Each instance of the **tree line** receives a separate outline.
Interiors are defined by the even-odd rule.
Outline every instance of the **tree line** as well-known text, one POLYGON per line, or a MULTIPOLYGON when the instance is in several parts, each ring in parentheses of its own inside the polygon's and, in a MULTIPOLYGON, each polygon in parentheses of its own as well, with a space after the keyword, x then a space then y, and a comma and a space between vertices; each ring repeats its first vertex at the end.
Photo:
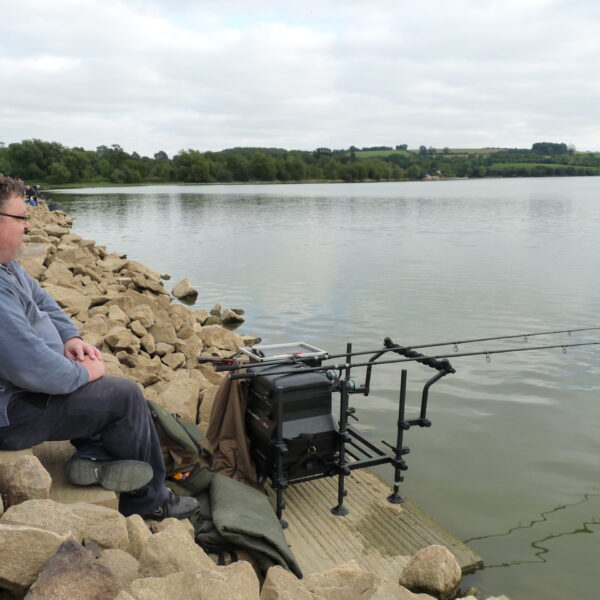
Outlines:
POLYGON ((70 148, 56 142, 30 139, 8 145, 0 144, 0 173, 18 177, 30 183, 67 184, 108 182, 118 184, 182 182, 187 183, 285 181, 359 181, 416 180, 429 178, 542 176, 553 175, 600 175, 600 153, 579 152, 563 143, 537 142, 529 149, 483 149, 479 151, 463 151, 422 147, 411 152, 405 144, 359 148, 354 146, 340 151, 322 147, 312 151, 287 150, 278 148, 234 148, 218 151, 182 150, 172 157, 162 150, 150 157, 127 152, 117 144, 98 146, 94 151, 78 147, 70 148))

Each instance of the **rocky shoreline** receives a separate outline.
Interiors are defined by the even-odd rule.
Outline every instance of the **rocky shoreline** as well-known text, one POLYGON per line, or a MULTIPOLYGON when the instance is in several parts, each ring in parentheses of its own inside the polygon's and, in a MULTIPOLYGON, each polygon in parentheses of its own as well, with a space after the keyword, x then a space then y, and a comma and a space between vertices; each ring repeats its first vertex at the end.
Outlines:
MULTIPOLYGON (((144 521, 137 515, 125 518, 116 509, 116 496, 110 491, 75 488, 60 478, 63 463, 73 450, 68 442, 48 442, 30 450, 0 453, 0 598, 153 600, 186 598, 258 600, 393 599, 453 598, 460 584, 460 567, 450 552, 442 546, 430 546, 414 555, 396 582, 383 579, 351 563, 299 579, 280 567, 272 567, 262 582, 249 562, 243 560, 221 567, 195 543, 190 521, 144 521)), ((207 425, 214 396, 223 377, 209 365, 198 364, 197 355, 232 356, 240 346, 254 342, 254 338, 237 334, 224 325, 243 322, 241 309, 190 309, 172 299, 159 274, 140 263, 70 232, 71 217, 42 205, 30 209, 32 226, 20 264, 52 295, 78 327, 83 339, 101 349, 107 365, 107 374, 126 377, 142 386, 146 397, 181 415, 186 421, 207 425)), ((173 289, 176 296, 194 295, 184 280, 173 289)), ((471 594, 462 600, 476 600, 471 594)))

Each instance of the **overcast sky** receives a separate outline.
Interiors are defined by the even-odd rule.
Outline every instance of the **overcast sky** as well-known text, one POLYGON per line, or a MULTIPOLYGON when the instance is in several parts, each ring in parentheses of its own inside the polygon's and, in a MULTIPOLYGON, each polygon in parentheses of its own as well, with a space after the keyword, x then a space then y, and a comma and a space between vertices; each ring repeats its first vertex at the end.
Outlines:
POLYGON ((0 142, 8 143, 34 138, 93 149, 102 144, 120 144, 126 151, 149 155, 164 149, 170 156, 182 149, 216 150, 237 146, 272 146, 290 149, 341 148, 408 143, 409 147, 530 147, 536 140, 572 143, 580 150, 600 150, 600 3, 596 0, 289 0, 51 0, 0 0, 0 142))

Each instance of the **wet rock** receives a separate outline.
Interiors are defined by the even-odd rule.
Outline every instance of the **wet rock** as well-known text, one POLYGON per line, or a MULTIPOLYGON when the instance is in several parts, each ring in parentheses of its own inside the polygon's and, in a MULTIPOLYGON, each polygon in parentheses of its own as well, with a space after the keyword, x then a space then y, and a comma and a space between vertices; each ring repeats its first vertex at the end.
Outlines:
POLYGON ((237 313, 230 309, 226 309, 223 313, 221 317, 222 322, 225 324, 243 323, 246 320, 237 313))
POLYGON ((4 502, 7 507, 29 500, 36 499, 48 499, 50 488, 52 481, 50 476, 37 457, 33 456, 23 456, 5 468, 4 475, 1 486, 4 502))
POLYGON ((70 600, 113 600, 121 587, 116 578, 107 567, 95 560, 91 553, 81 546, 72 541, 66 541, 60 547, 55 555, 51 557, 26 595, 24 600, 55 600, 66 597, 70 600))
POLYGON ((443 599, 450 598, 456 591, 460 583, 462 573, 459 565, 453 554, 446 547, 439 545, 431 545, 419 551, 409 560, 400 577, 400 584, 416 592, 424 592, 438 596, 443 599))
POLYGON ((194 301, 198 296, 198 291, 193 287, 188 279, 186 277, 182 280, 173 287, 172 292, 173 296, 180 300, 184 299, 194 301))

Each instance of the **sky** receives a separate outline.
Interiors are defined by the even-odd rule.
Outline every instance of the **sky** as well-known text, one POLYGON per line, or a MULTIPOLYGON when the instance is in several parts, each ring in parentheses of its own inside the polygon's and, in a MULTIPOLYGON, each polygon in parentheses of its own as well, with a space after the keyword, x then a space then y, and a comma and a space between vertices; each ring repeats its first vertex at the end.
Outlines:
POLYGON ((441 148, 513 147, 526 148, 539 141, 566 142, 581 150, 600 151, 600 2, 593 0, 252 0, 0 0, 0 143, 8 144, 34 138, 90 149, 119 143, 126 151, 150 156, 162 149, 171 156, 183 149, 214 150, 242 146, 311 150, 321 146, 334 149, 403 144, 441 148))

